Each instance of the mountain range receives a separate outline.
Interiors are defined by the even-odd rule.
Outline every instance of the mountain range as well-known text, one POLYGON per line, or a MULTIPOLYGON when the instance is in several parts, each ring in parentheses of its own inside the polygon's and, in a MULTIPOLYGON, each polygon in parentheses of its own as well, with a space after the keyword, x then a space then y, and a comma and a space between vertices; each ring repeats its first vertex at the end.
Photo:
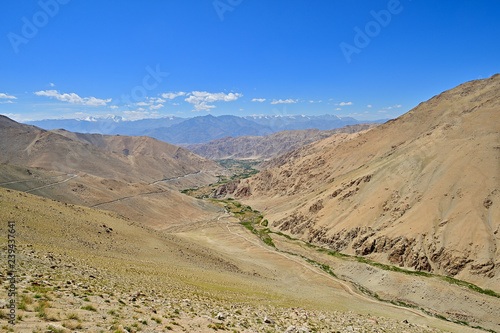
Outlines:
MULTIPOLYGON (((145 135, 174 144, 187 144, 204 143, 229 136, 233 137, 248 136, 263 136, 286 130, 296 130, 309 129, 330 130, 349 125, 361 124, 362 122, 350 117, 338 117, 334 115, 309 116, 301 115, 248 116, 244 117, 232 116, 217 116, 208 115, 190 118, 168 117, 153 119, 145 119, 133 121, 125 121, 120 117, 73 119, 54 119, 26 122, 30 124, 49 130, 56 129, 64 129, 72 132, 138 136, 145 135)), ((386 118, 373 122, 378 123, 386 122, 386 118)))

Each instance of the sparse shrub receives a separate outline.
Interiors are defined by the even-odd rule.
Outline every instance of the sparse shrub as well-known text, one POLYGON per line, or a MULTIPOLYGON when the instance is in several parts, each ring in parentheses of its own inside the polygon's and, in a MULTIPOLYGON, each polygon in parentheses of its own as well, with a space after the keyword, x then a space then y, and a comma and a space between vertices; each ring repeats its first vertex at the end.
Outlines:
POLYGON ((64 330, 62 329, 58 329, 52 326, 48 326, 47 329, 49 332, 58 333, 64 333, 64 330))
POLYGON ((67 317, 67 319, 74 320, 79 320, 79 318, 77 314, 73 313, 69 314, 67 317))
POLYGON ((36 306, 34 310, 37 312, 37 317, 44 319, 48 318, 47 317, 47 313, 46 315, 45 309, 50 307, 50 304, 46 301, 39 301, 38 305, 36 306))
POLYGON ((85 310, 90 311, 96 312, 97 310, 96 308, 91 305, 89 305, 81 307, 81 309, 85 310))
POLYGON ((61 325, 64 327, 70 330, 81 329, 82 327, 81 323, 79 321, 75 320, 68 320, 70 321, 66 321, 61 325))

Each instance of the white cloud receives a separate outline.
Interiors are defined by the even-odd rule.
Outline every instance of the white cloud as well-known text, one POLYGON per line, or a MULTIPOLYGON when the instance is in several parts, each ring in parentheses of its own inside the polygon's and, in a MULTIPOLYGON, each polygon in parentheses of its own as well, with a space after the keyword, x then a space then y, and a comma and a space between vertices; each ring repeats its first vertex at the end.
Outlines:
POLYGON ((39 91, 34 93, 35 95, 40 96, 45 96, 51 98, 55 98, 61 101, 68 102, 72 104, 78 104, 90 106, 103 106, 107 105, 107 103, 111 102, 111 99, 100 99, 93 97, 85 97, 83 98, 78 95, 74 93, 66 93, 62 94, 55 90, 47 90, 45 91, 39 91))
MULTIPOLYGON (((208 111, 216 107, 214 105, 210 105, 207 103, 213 103, 218 101, 222 101, 227 102, 234 101, 243 96, 242 94, 238 93, 231 93, 227 94, 223 93, 210 93, 205 91, 203 92, 198 91, 194 91, 189 93, 189 97, 185 98, 185 101, 194 105, 194 111, 208 111)), ((163 94, 162 96, 166 98, 163 94)))
POLYGON ((288 99, 284 100, 280 99, 279 100, 273 99, 274 100, 270 103, 273 104, 288 104, 297 103, 298 100, 288 99))
POLYGON ((55 84, 51 82, 48 84, 52 87, 55 87, 55 84))
POLYGON ((309 103, 321 103, 324 101, 320 100, 316 101, 312 100, 310 100, 309 103))
POLYGON ((111 105, 110 108, 113 109, 118 109, 119 107, 115 105, 111 105))
POLYGON ((0 101, 0 104, 13 104, 15 103, 11 100, 6 100, 8 101, 0 101))
POLYGON ((140 107, 138 110, 145 110, 145 109, 141 107, 144 107, 148 106, 150 110, 156 110, 164 107, 165 106, 161 103, 165 103, 166 101, 165 99, 154 97, 146 97, 146 101, 143 101, 135 103, 135 105, 140 107))
POLYGON ((367 105, 367 108, 372 108, 372 105, 367 105))
POLYGON ((344 106, 349 106, 354 104, 351 102, 342 102, 338 104, 335 105, 344 106))
POLYGON ((174 99, 180 96, 183 96, 187 94, 184 92, 170 92, 168 93, 163 93, 161 96, 166 99, 174 99))
POLYGON ((343 110, 340 108, 336 108, 336 112, 337 111, 343 110))
POLYGON ((198 104, 194 104, 194 111, 211 111, 209 110, 215 108, 215 106, 213 105, 209 105, 205 102, 201 102, 198 104))
POLYGON ((151 110, 156 110, 164 107, 164 105, 162 104, 158 104, 156 105, 152 105, 148 108, 151 110))
POLYGON ((0 93, 0 99, 16 99, 18 98, 12 95, 9 95, 4 93, 0 93))
POLYGON ((264 98, 256 98, 252 99, 252 102, 261 102, 261 103, 266 101, 266 99, 264 98))
POLYGON ((388 107, 383 108, 383 109, 388 110, 390 110, 396 108, 400 108, 403 106, 399 104, 397 105, 396 105, 388 107))

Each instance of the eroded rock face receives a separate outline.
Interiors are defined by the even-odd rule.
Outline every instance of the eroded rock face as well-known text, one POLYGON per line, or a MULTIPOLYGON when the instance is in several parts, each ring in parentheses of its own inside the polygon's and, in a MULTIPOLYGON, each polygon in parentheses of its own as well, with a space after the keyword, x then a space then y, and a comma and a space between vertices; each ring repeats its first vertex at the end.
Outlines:
POLYGON ((240 184, 241 180, 235 180, 217 188, 215 192, 212 195, 212 197, 217 198, 221 198, 226 196, 230 194, 234 194, 238 188, 240 184))
POLYGON ((291 233, 298 237, 303 237, 307 233, 307 242, 316 244, 327 245, 330 249, 340 252, 348 252, 352 250, 356 255, 364 256, 376 253, 387 255, 387 259, 390 264, 427 272, 444 271, 447 275, 455 276, 465 269, 469 269, 472 274, 483 275, 494 278, 495 263, 491 260, 478 263, 468 257, 467 250, 462 253, 440 247, 437 241, 426 236, 408 238, 404 236, 393 238, 383 235, 379 235, 369 227, 359 227, 341 231, 330 235, 325 227, 315 228, 313 220, 303 215, 295 214, 288 218, 276 222, 272 224, 282 231, 291 233))

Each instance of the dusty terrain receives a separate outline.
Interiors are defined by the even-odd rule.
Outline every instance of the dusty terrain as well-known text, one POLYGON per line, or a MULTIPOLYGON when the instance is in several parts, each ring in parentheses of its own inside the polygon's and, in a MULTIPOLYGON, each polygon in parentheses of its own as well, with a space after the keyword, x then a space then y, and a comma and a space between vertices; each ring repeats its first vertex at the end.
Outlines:
POLYGON ((200 221, 215 217, 218 211, 216 208, 201 201, 181 194, 176 188, 181 187, 189 187, 191 181, 200 184, 199 180, 204 174, 189 175, 165 181, 160 181, 155 184, 147 184, 139 182, 129 183, 122 181, 102 178, 82 173, 75 174, 69 174, 37 168, 14 166, 0 163, 0 186, 37 195, 67 203, 103 209, 115 212, 148 226, 158 229, 165 229, 168 225, 200 221))
POLYGON ((266 170, 247 180, 238 181, 219 188, 218 197, 235 196, 264 212, 274 228, 299 237, 304 240, 350 254, 363 255, 378 261, 430 272, 457 277, 500 292, 500 204, 500 74, 487 79, 469 82, 436 96, 400 117, 377 127, 355 138, 337 144, 332 137, 295 150, 270 161, 264 166, 266 170))

